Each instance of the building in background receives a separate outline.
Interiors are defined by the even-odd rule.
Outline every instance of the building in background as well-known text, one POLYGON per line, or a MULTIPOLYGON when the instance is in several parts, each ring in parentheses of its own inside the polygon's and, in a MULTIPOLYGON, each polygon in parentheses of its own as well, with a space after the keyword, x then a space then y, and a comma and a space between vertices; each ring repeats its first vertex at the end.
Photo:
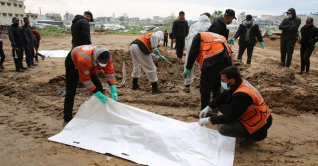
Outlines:
POLYGON ((38 19, 38 15, 40 14, 34 13, 28 12, 30 13, 25 13, 25 16, 29 18, 30 20, 34 20, 37 21, 38 19))
POLYGON ((3 24, 10 24, 12 23, 12 19, 13 17, 17 17, 21 20, 23 20, 23 17, 25 17, 25 10, 24 1, 22 0, 0 0, 0 23, 3 24))
POLYGON ((68 12, 67 10, 64 16, 63 15, 63 19, 66 23, 68 21, 72 21, 73 20, 75 16, 73 14, 69 13, 68 12))
POLYGON ((57 21, 61 21, 62 19, 61 15, 59 14, 61 13, 55 13, 51 12, 53 13, 47 13, 45 14, 46 18, 46 20, 57 21))

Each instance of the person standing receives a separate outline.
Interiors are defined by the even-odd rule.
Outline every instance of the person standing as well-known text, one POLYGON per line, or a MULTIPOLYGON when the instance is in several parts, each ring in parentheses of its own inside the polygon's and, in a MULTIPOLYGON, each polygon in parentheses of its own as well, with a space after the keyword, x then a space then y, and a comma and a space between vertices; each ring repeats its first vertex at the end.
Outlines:
POLYGON ((290 8, 286 13, 287 13, 287 18, 285 18, 279 26, 279 29, 282 30, 280 45, 281 43, 281 50, 280 48, 281 54, 281 63, 282 67, 286 67, 289 68, 291 63, 294 50, 294 47, 298 37, 297 35, 298 29, 301 23, 301 19, 296 16, 296 12, 294 8, 290 8), (287 56, 287 62, 286 59, 286 54, 287 56))
POLYGON ((3 42, 0 34, 0 59, 1 57, 0 62, 0 71, 5 69, 3 65, 5 59, 5 55, 3 49, 3 42))
POLYGON ((169 35, 169 37, 171 40, 171 49, 175 49, 173 47, 173 42, 174 44, 173 39, 172 31, 169 35))
POLYGON ((23 60, 23 38, 22 29, 19 25, 19 18, 15 17, 12 18, 12 23, 13 23, 8 29, 9 40, 10 40, 12 48, 12 53, 16 69, 16 72, 23 72, 29 68, 24 67, 22 62, 23 60))
POLYGON ((35 55, 36 53, 35 58, 35 60, 38 61, 38 56, 42 57, 42 60, 46 59, 44 58, 46 57, 38 52, 38 51, 41 39, 41 35, 40 34, 37 30, 35 25, 31 27, 32 32, 35 37, 36 41, 37 45, 36 43, 35 50, 36 50, 35 55))
POLYGON ((39 66, 36 64, 34 64, 34 59, 35 51, 34 53, 35 48, 34 47, 36 43, 36 40, 33 34, 30 26, 30 22, 28 17, 24 17, 24 24, 25 25, 21 26, 23 35, 24 43, 25 52, 26 58, 26 62, 29 68, 34 68, 34 66, 39 66))
MULTIPOLYGON (((235 15, 235 11, 231 9, 227 9, 224 15, 217 18, 212 24, 209 29, 209 32, 211 32, 219 34, 223 36, 227 39, 228 39, 229 31, 226 27, 227 25, 231 24, 233 19, 236 19, 235 15)), ((228 40, 229 45, 231 41, 232 40, 228 40)))
POLYGON ((166 29, 164 32, 164 42, 163 47, 167 47, 168 39, 168 34, 166 29))
POLYGON ((137 80, 140 78, 141 71, 141 67, 143 69, 149 80, 152 86, 152 94, 162 93, 166 92, 163 90, 158 88, 157 82, 158 80, 156 71, 156 67, 153 61, 153 58, 158 59, 164 62, 167 60, 164 56, 159 57, 160 53, 158 49, 158 45, 160 41, 164 38, 162 31, 159 31, 155 32, 149 33, 140 37, 132 42, 130 48, 130 53, 132 57, 133 65, 133 70, 131 75, 133 79, 133 84, 132 89, 135 90, 139 89, 140 85, 137 80), (152 53, 154 52, 155 54, 152 53))
POLYGON ((76 15, 72 21, 71 31, 72 37, 72 49, 78 46, 84 45, 88 45, 92 44, 91 40, 90 31, 90 26, 89 22, 93 22, 93 16, 91 12, 90 11, 86 11, 85 10, 84 15, 76 15))
POLYGON ((301 51, 301 71, 298 73, 301 74, 307 75, 309 74, 310 64, 310 57, 315 48, 315 45, 318 41, 318 28, 316 28, 313 24, 313 18, 309 18, 306 20, 306 24, 301 28, 301 38, 300 42, 301 48, 300 53, 301 51))
POLYGON ((176 45, 177 51, 176 49, 177 57, 181 60, 182 60, 183 52, 185 45, 185 39, 187 36, 189 32, 189 29, 187 21, 185 19, 185 13, 182 11, 180 11, 179 14, 178 19, 173 22, 172 30, 173 40, 175 43, 176 41, 176 45))
POLYGON ((116 81, 112 58, 108 49, 101 46, 84 45, 76 47, 71 51, 68 54, 65 60, 66 78, 66 93, 64 103, 64 109, 63 111, 64 117, 63 127, 72 119, 72 114, 78 79, 82 82, 88 90, 94 94, 94 96, 101 100, 104 105, 108 99, 103 93, 103 87, 98 77, 97 72, 103 70, 105 74, 110 88, 111 94, 111 98, 116 101, 118 100, 118 96, 116 88, 116 81))
MULTIPOLYGON (((208 13, 204 13, 199 17, 199 21, 194 24, 190 27, 189 33, 187 37, 187 42, 186 49, 187 47, 185 62, 184 66, 184 70, 186 70, 186 67, 190 50, 194 36, 198 34, 200 32, 204 32, 208 31, 208 30, 211 25, 210 18, 210 14, 208 13)), ((185 87, 183 90, 184 92, 189 93, 190 91, 190 84, 192 84, 194 80, 194 72, 195 66, 194 64, 190 73, 187 78, 184 79, 184 83, 185 87)))
POLYGON ((262 36, 260 32, 259 26, 256 24, 251 15, 247 15, 245 20, 240 25, 237 31, 232 39, 234 45, 236 39, 239 38, 239 49, 238 60, 241 60, 242 62, 242 56, 247 48, 247 56, 248 56, 247 60, 247 64, 251 64, 251 61, 254 47, 256 43, 256 37, 260 43, 261 47, 264 48, 264 44, 262 36))

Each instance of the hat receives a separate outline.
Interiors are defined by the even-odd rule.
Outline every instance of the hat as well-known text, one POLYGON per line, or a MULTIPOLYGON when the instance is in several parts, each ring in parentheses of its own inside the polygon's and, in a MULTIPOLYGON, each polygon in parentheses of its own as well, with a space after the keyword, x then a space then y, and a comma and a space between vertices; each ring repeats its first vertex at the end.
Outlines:
POLYGON ((236 20, 237 18, 235 16, 235 11, 231 9, 228 9, 226 10, 224 15, 227 16, 233 16, 236 20))
POLYGON ((209 19, 211 17, 210 13, 206 12, 201 15, 206 15, 209 19))
POLYGON ((246 17, 246 21, 248 21, 252 20, 252 16, 251 15, 247 15, 246 17))
POLYGON ((107 51, 102 52, 98 57, 97 60, 102 63, 106 63, 110 61, 110 53, 107 51))
POLYGON ((306 22, 311 23, 313 23, 314 19, 313 21, 313 18, 307 18, 306 22))
POLYGON ((292 12, 288 10, 287 12, 284 13, 291 14, 292 14, 292 12))
POLYGON ((180 15, 181 14, 185 14, 185 12, 184 11, 180 11, 179 14, 180 15))
POLYGON ((89 11, 85 11, 84 14, 89 15, 91 18, 90 22, 94 22, 92 13, 89 11))
POLYGON ((18 17, 14 17, 13 16, 12 21, 17 20, 19 21, 19 18, 18 17))

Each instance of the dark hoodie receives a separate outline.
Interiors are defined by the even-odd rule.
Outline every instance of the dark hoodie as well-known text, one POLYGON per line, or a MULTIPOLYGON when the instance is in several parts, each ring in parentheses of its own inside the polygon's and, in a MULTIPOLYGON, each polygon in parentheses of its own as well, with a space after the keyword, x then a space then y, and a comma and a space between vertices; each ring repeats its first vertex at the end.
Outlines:
MULTIPOLYGON (((250 45, 255 46, 256 42, 256 38, 257 38, 259 42, 263 42, 263 39, 260 32, 259 26, 253 21, 249 31, 249 41, 250 45)), ((243 21, 240 25, 237 31, 234 36, 234 37, 236 40, 239 36, 239 45, 243 45, 245 41, 245 37, 247 32, 247 28, 246 21, 243 21)))
POLYGON ((287 10, 291 12, 293 17, 291 19, 287 18, 285 18, 282 22, 279 27, 280 30, 282 30, 281 39, 282 40, 296 39, 295 40, 295 42, 298 36, 297 35, 298 29, 301 23, 301 19, 296 16, 296 12, 294 8, 290 8, 292 9, 287 10))
POLYGON ((226 24, 224 20, 223 16, 220 17, 216 19, 210 27, 208 31, 211 32, 219 34, 223 36, 227 39, 228 39, 229 31, 226 27, 226 24))
POLYGON ((80 15, 76 15, 72 22, 71 30, 72 36, 72 44, 78 46, 83 45, 87 45, 91 44, 90 29, 90 25, 89 23, 84 16, 80 15))
POLYGON ((180 38, 186 38, 189 32, 188 22, 186 20, 182 20, 179 18, 173 22, 172 31, 172 35, 173 39, 180 38))

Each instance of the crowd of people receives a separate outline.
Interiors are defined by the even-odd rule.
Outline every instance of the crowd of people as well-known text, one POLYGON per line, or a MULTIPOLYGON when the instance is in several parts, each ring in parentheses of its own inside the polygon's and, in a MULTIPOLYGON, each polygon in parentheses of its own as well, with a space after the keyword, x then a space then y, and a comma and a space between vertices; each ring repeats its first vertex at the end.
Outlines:
MULTIPOLYGON (((174 21, 171 33, 159 31, 146 34, 139 37, 130 43, 130 52, 133 64, 132 79, 132 90, 138 90, 141 86, 138 81, 142 68, 152 86, 152 94, 158 94, 166 92, 159 88, 157 83, 158 79, 153 59, 158 59, 166 63, 167 58, 161 55, 158 48, 160 41, 164 40, 164 46, 167 47, 168 36, 171 40, 171 49, 176 42, 176 53, 178 58, 182 60, 184 47, 188 48, 185 55, 184 70, 182 76, 184 80, 184 91, 188 93, 194 78, 193 73, 195 61, 200 65, 200 80, 201 110, 198 114, 199 119, 198 124, 203 125, 210 122, 217 125, 219 133, 226 136, 245 138, 239 142, 239 147, 249 147, 255 142, 263 140, 267 137, 267 131, 272 124, 272 118, 269 107, 257 89, 252 86, 247 80, 242 79, 239 70, 233 66, 233 55, 230 46, 239 38, 239 49, 238 60, 242 60, 242 56, 247 48, 247 64, 251 64, 252 60, 253 49, 258 41, 263 49, 264 43, 259 27, 253 19, 251 15, 247 15, 245 20, 240 25, 233 38, 229 38, 229 31, 226 27, 235 19, 235 10, 227 9, 224 14, 211 24, 209 13, 204 13, 199 17, 199 21, 189 28, 183 11, 179 12, 179 17, 174 21), (211 101, 211 92, 214 96, 211 101), (221 86, 224 90, 221 94, 221 86), (187 45, 184 44, 187 38, 187 45)), ((110 90, 112 99, 118 101, 115 75, 111 53, 107 48, 100 46, 92 46, 89 22, 93 21, 93 14, 87 10, 83 15, 76 15, 72 23, 72 42, 71 50, 65 59, 66 79, 66 92, 63 111, 64 115, 63 126, 71 120, 76 91, 79 81, 104 104, 109 100, 104 94, 102 84, 96 73, 101 70, 105 73, 110 90)), ((37 52, 41 38, 35 27, 30 27, 28 18, 24 18, 24 25, 20 27, 18 18, 14 17, 12 25, 8 30, 12 51, 17 72, 21 72, 38 65, 34 62, 38 60, 37 55, 41 56, 37 52), (23 51, 25 51, 27 68, 23 66, 23 51)), ((298 37, 297 33, 301 22, 297 16, 295 9, 291 8, 286 12, 288 17, 284 19, 279 27, 282 31, 281 42, 281 66, 290 67, 293 51, 298 37)), ((309 59, 318 40, 318 30, 313 25, 313 18, 307 18, 306 25, 301 28, 301 38, 299 42, 301 46, 301 70, 299 74, 309 74, 310 63, 309 59)), ((3 62, 5 57, 1 49, 1 69, 4 69, 3 62)))

